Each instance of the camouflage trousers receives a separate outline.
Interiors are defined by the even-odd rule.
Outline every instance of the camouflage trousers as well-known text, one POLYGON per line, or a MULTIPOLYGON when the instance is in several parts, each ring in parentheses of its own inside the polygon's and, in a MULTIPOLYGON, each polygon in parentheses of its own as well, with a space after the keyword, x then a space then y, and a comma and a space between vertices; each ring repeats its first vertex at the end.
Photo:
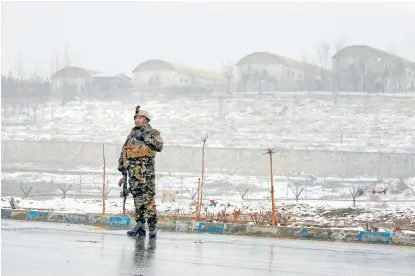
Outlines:
POLYGON ((144 223, 147 221, 149 223, 156 223, 157 219, 155 199, 156 190, 155 185, 155 179, 154 174, 146 174, 138 173, 138 169, 133 166, 130 170, 129 185, 129 189, 133 197, 134 201, 136 217, 136 221, 140 221, 144 223))

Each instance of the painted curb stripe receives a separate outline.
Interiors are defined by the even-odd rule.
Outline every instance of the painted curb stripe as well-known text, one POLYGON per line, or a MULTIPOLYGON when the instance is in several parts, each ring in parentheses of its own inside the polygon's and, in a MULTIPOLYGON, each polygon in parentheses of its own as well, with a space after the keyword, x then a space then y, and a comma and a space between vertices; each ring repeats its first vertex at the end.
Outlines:
MULTIPOLYGON (((402 234, 395 234, 395 236, 388 232, 371 232, 352 230, 313 228, 278 227, 260 226, 242 224, 197 222, 193 221, 159 220, 158 229, 165 231, 190 232, 216 234, 243 235, 263 237, 294 239, 304 239, 328 241, 358 242, 367 243, 386 244, 409 245, 415 246, 415 236, 402 234)), ((61 222, 79 224, 84 224, 102 226, 108 226, 127 229, 133 226, 135 222, 131 217, 113 216, 104 216, 97 214, 77 214, 31 210, 1 209, 1 218, 4 219, 38 221, 61 222)))

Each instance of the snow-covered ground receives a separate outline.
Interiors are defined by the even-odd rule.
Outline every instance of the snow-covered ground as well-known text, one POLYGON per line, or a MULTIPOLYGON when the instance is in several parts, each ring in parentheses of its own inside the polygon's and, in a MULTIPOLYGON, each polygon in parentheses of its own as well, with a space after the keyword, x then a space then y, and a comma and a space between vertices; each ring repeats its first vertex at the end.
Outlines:
MULTIPOLYGON (((138 104, 152 113, 152 126, 160 130, 167 145, 200 146, 200 137, 204 130, 209 130, 209 147, 252 148, 263 148, 271 146, 294 149, 300 148, 337 150, 415 152, 415 118, 414 113, 415 97, 396 95, 372 96, 358 95, 341 97, 334 104, 331 94, 301 94, 248 93, 241 95, 225 96, 219 101, 217 95, 201 96, 186 99, 178 97, 154 98, 128 104, 120 102, 97 102, 70 103, 65 106, 58 105, 45 108, 45 118, 40 113, 36 124, 28 123, 24 108, 14 118, 9 114, 2 122, 2 140, 50 140, 109 143, 122 143, 132 126, 134 107, 138 104)), ((415 199, 415 178, 399 179, 377 179, 361 178, 355 179, 323 178, 311 179, 298 175, 297 177, 275 176, 275 194, 278 210, 295 222, 310 222, 321 225, 358 225, 359 221, 374 218, 391 222, 396 218, 406 217, 414 221, 415 199), (356 209, 353 205, 351 193, 363 189, 363 195, 356 197, 356 209), (299 200, 296 204, 294 193, 300 192, 299 200), (386 189, 386 194, 371 193, 386 189)), ((84 176, 64 174, 27 172, 2 172, 2 207, 10 207, 9 198, 13 196, 20 201, 20 208, 49 209, 62 212, 102 212, 101 192, 102 175, 92 173, 84 176), (62 189, 67 191, 66 198, 62 199, 62 189), (24 192, 29 198, 22 199, 24 192)), ((271 210, 268 177, 249 177, 230 174, 218 174, 208 173, 204 185, 204 202, 208 212, 218 212, 226 207, 229 212, 235 209, 248 213, 271 210), (216 207, 209 206, 211 199, 217 202, 216 207)), ((166 214, 195 214, 194 197, 199 175, 187 174, 164 174, 157 177, 157 196, 158 212, 166 214), (168 202, 162 202, 163 193, 167 196, 168 202)), ((117 185, 120 175, 110 173, 106 181, 108 196, 106 207, 108 213, 121 213, 122 200, 119 196, 120 189, 117 185)), ((133 209, 132 201, 130 196, 127 202, 127 209, 133 209)))
MULTIPOLYGON (((278 209, 285 217, 289 217, 292 222, 331 226, 338 226, 351 225, 355 228, 362 221, 370 219, 385 221, 389 223, 398 218, 404 218, 415 219, 415 195, 410 188, 415 188, 415 178, 406 179, 402 181, 395 179, 376 180, 367 178, 351 179, 322 178, 318 179, 298 177, 275 176, 275 195, 278 209), (357 196, 356 208, 351 208, 353 205, 351 193, 361 187, 364 191, 363 196, 357 196), (294 194, 300 191, 304 189, 299 197, 300 202, 296 203, 294 194), (386 194, 372 194, 372 190, 381 191, 387 189, 386 194)), ((21 208, 46 209, 62 212, 89 213, 98 213, 102 211, 101 193, 98 187, 102 186, 102 176, 98 174, 84 175, 85 176, 56 174, 16 172, 14 173, 2 173, 2 207, 10 208, 9 198, 13 195, 21 208), (63 199, 58 183, 63 190, 72 185, 67 194, 67 198, 63 199), (27 192, 31 188, 26 199, 22 198, 22 189, 27 192)), ((225 209, 230 213, 234 210, 240 210, 248 216, 252 213, 269 211, 271 207, 269 197, 269 178, 247 177, 235 175, 218 175, 211 174, 206 177, 204 189, 205 214, 217 213, 225 209), (211 200, 216 201, 216 207, 211 205, 211 200)), ((157 178, 157 206, 159 214, 194 215, 195 211, 195 200, 190 197, 196 193, 197 181, 198 176, 189 174, 164 174, 157 178), (164 193, 166 201, 162 200, 164 193)), ((120 213, 122 209, 122 200, 119 196, 120 189, 117 184, 119 179, 119 175, 110 175, 107 189, 111 189, 106 204, 106 212, 111 213, 120 213)), ((127 210, 133 210, 131 195, 127 201, 127 210)))
MULTIPOLYGON (((311 176, 281 176, 275 175, 274 180, 275 197, 280 200, 290 201, 295 199, 295 194, 300 192, 299 201, 306 200, 313 200, 323 202, 336 201, 338 205, 350 206, 352 202, 352 192, 363 188, 363 194, 356 197, 358 206, 372 206, 369 201, 376 202, 382 205, 390 203, 394 205, 415 204, 402 201, 415 200, 415 195, 410 188, 415 188, 415 178, 399 179, 353 178, 335 178, 331 177, 321 178, 315 178, 311 176), (382 192, 386 187, 386 194, 372 194, 373 190, 382 192)), ((3 172, 1 176, 3 195, 23 195, 22 189, 27 190, 32 189, 28 196, 33 198, 62 195, 61 189, 65 190, 68 188, 67 196, 78 198, 89 196, 94 197, 100 197, 103 180, 101 173, 92 173, 83 175, 25 172, 3 172)), ((269 198, 270 184, 269 177, 245 176, 230 174, 212 174, 205 175, 204 192, 205 196, 211 199, 223 201, 241 199, 247 201, 265 200, 269 198)), ((181 174, 157 173, 156 178, 156 187, 160 199, 163 191, 177 191, 176 201, 183 199, 191 199, 191 195, 195 193, 200 175, 192 174, 181 174)), ((109 197, 119 197, 119 191, 118 182, 121 176, 119 173, 111 173, 106 176, 106 187, 109 197)))
MULTIPOLYGON (((287 219, 289 225, 307 225, 333 227, 361 227, 362 222, 375 220, 378 227, 391 226, 395 220, 405 220, 411 223, 415 222, 415 206, 409 207, 365 208, 338 208, 328 205, 316 205, 304 203, 288 203, 277 201, 276 208, 283 218, 287 219)), ((102 201, 99 199, 75 199, 69 198, 65 199, 57 198, 46 200, 23 199, 15 196, 14 200, 18 202, 18 208, 32 209, 51 210, 56 212, 71 213, 102 213, 102 201)), ((255 213, 266 212, 271 210, 271 203, 268 201, 253 201, 229 200, 227 201, 218 201, 216 206, 211 205, 209 201, 205 201, 202 215, 207 218, 211 217, 214 221, 216 215, 224 211, 230 216, 234 210, 241 211, 242 215, 240 219, 250 222, 251 215, 255 213)), ((188 215, 195 216, 196 212, 195 201, 189 200, 181 200, 177 202, 157 202, 157 210, 160 215, 167 215, 184 216, 188 215)), ((118 214, 122 213, 122 199, 114 200, 106 200, 106 214, 118 214)), ((3 208, 10 208, 10 197, 2 197, 1 202, 3 208)), ((131 215, 134 207, 130 197, 126 204, 126 209, 131 215)))
MULTIPOLYGON (((158 99, 156 95, 150 100, 140 101, 141 106, 152 113, 152 126, 160 130, 167 145, 175 145, 200 146, 200 137, 205 129, 209 131, 209 147, 253 148, 273 146, 283 148, 312 148, 339 150, 379 151, 415 151, 415 118, 413 108, 415 104, 415 97, 349 96, 342 96, 334 103, 330 94, 266 94, 249 94, 226 96, 219 102, 218 96, 210 95, 195 97, 187 99, 182 96, 158 99)), ((133 114, 136 103, 126 104, 119 102, 96 102, 70 103, 65 106, 58 105, 45 108, 45 120, 40 119, 43 111, 39 108, 37 124, 8 124, 4 122, 17 122, 27 119, 24 109, 20 111, 18 117, 9 114, 7 120, 2 122, 2 139, 23 140, 21 139, 38 140, 84 141, 122 143, 133 124, 133 114)))

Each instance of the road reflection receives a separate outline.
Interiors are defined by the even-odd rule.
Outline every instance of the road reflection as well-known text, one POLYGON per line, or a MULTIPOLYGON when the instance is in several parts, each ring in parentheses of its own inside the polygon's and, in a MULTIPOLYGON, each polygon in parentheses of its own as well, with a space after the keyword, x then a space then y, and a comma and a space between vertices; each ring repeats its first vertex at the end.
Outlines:
POLYGON ((135 274, 133 275, 146 275, 153 270, 152 266, 154 257, 156 252, 156 247, 157 239, 148 239, 137 237, 135 240, 134 261, 135 269, 134 268, 135 274), (146 243, 148 244, 146 248, 146 243))

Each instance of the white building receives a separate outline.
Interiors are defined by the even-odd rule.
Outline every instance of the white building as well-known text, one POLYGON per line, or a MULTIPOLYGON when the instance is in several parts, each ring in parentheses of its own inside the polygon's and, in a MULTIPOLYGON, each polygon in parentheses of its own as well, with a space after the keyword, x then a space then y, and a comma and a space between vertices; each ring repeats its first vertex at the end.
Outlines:
POLYGON ((415 91, 415 63, 385 52, 363 45, 354 45, 342 49, 333 56, 333 70, 335 74, 335 86, 338 91, 360 91, 369 92, 373 91, 382 92, 392 92, 415 91))
POLYGON ((181 65, 175 64, 161 60, 148 60, 139 64, 133 71, 133 82, 135 88, 146 87, 150 86, 157 87, 163 87, 165 88, 174 87, 178 88, 197 87, 215 90, 219 86, 223 85, 226 80, 222 74, 201 69, 192 68, 181 65))
POLYGON ((319 67, 284 57, 265 52, 255 52, 241 58, 236 64, 239 80, 238 91, 293 91, 322 90, 329 89, 332 83, 330 71, 319 67))
POLYGON ((67 91, 71 93, 79 94, 83 92, 89 86, 90 82, 90 76, 97 72, 89 70, 83 68, 75 67, 65 67, 54 73, 51 77, 51 85, 53 93, 61 93, 67 91))

